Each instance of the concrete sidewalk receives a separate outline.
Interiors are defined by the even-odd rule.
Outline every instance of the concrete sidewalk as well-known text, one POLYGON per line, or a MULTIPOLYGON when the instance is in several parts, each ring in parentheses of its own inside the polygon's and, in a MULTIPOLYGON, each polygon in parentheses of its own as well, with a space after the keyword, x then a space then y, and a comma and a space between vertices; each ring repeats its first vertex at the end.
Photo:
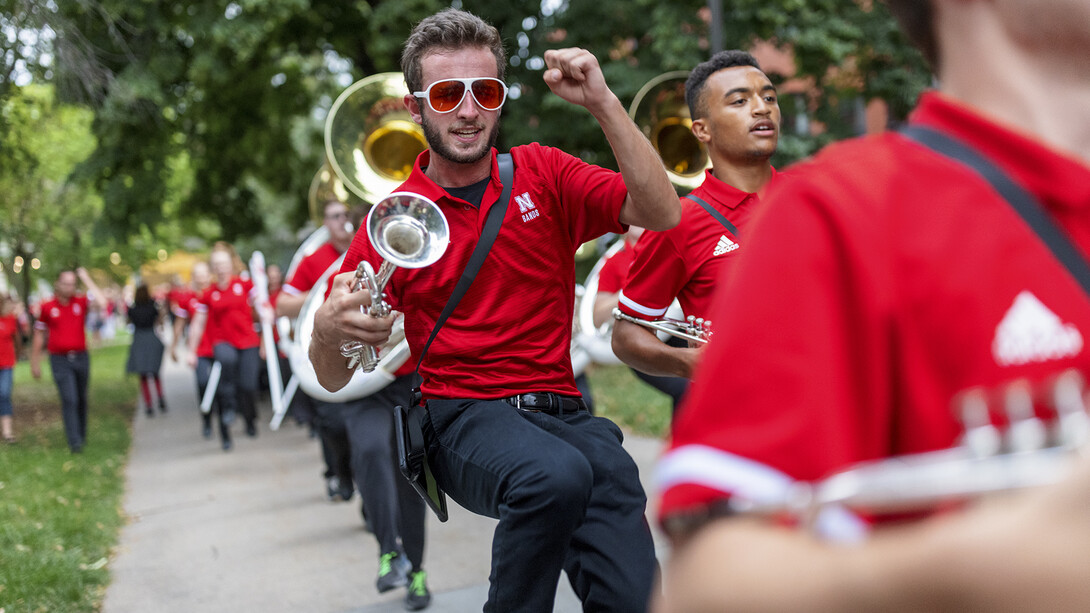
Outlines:
MULTIPOLYGON (((233 425, 234 450, 222 452, 217 437, 202 439, 193 372, 184 366, 164 360, 163 382, 170 411, 150 418, 137 411, 123 508, 129 519, 109 566, 112 578, 103 606, 104 613, 276 612, 286 611, 375 613, 402 611, 403 588, 379 595, 374 588, 379 554, 374 537, 363 530, 357 495, 348 503, 327 501, 318 441, 289 419, 278 432, 269 431, 270 411, 263 406, 257 439, 245 437, 240 422, 233 425)), ((491 537, 496 521, 469 513, 451 502, 451 520, 442 524, 429 512, 425 566, 434 600, 428 612, 480 611, 487 596, 491 537)), ((625 446, 639 463, 645 487, 662 443, 653 439, 630 437, 625 446)), ((562 576, 555 611, 576 612, 582 609, 562 576)), ((662 558, 664 540, 655 534, 662 558)))

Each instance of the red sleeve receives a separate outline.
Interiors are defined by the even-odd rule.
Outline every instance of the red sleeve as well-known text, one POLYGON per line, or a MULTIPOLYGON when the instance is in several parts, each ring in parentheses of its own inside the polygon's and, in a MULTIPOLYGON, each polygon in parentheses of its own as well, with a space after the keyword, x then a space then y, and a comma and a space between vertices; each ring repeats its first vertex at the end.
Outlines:
POLYGON ((879 433, 888 432, 891 378, 889 369, 892 287, 877 271, 885 260, 882 237, 890 233, 876 216, 848 204, 862 197, 836 185, 836 179, 813 172, 797 181, 771 195, 763 216, 756 221, 749 248, 715 296, 711 317, 718 325, 674 426, 672 442, 658 469, 664 519, 732 494, 754 499, 779 493, 791 479, 813 480, 825 476, 832 470, 864 459, 885 443, 879 433))
POLYGON ((648 320, 661 318, 692 275, 684 251, 685 229, 680 226, 664 232, 646 231, 638 241, 623 289, 619 298, 618 308, 627 315, 648 320))
POLYGON ((622 289, 632 261, 632 248, 626 245, 606 260, 599 271, 598 282, 598 292, 603 293, 616 293, 622 289))

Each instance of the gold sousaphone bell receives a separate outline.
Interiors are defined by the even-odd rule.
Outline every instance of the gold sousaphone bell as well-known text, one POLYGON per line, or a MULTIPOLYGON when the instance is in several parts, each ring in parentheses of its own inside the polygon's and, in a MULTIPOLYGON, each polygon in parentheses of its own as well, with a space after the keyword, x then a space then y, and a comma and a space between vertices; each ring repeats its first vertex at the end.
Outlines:
POLYGON ((422 129, 413 121, 404 106, 403 97, 407 92, 402 75, 399 71, 376 74, 358 81, 346 89, 333 104, 325 125, 325 141, 327 162, 345 188, 368 205, 376 203, 400 185, 410 175, 417 156, 427 145, 422 129))
POLYGON ((689 73, 685 71, 674 71, 662 74, 646 83, 636 94, 629 109, 629 115, 653 145, 662 160, 671 181, 679 191, 686 193, 703 183, 706 168, 711 168, 711 161, 705 147, 691 132, 692 120, 685 99, 685 82, 689 73))

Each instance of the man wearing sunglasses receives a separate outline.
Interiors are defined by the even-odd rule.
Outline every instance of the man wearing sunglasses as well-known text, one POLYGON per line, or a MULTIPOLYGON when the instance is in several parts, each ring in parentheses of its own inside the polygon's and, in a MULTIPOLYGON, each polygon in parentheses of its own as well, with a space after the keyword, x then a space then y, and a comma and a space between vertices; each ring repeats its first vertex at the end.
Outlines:
MULTIPOLYGON (((617 156, 620 173, 590 165, 557 149, 533 143, 511 149, 515 169, 511 199, 500 232, 474 282, 431 345, 420 370, 426 410, 423 423, 429 462, 441 487, 464 508, 499 520, 495 533, 487 611, 551 611, 562 568, 587 611, 645 611, 657 567, 645 513, 646 500, 634 462, 621 446, 622 432, 610 421, 590 415, 574 384, 569 352, 574 300, 574 252, 584 242, 607 232, 624 232, 630 223, 659 231, 676 225, 681 211, 660 159, 607 85, 595 56, 579 48, 546 51, 545 82, 557 96, 592 113, 617 156)), ((443 258, 427 268, 397 270, 386 288, 388 302, 405 313, 405 332, 415 354, 421 350, 473 250, 488 211, 501 193, 494 143, 507 90, 502 81, 506 59, 498 31, 470 13, 449 9, 421 21, 406 42, 401 62, 410 93, 404 102, 413 119, 423 126, 429 146, 400 190, 419 193, 440 205, 450 225, 451 242, 443 258)), ((363 232, 356 235, 327 303, 318 311, 310 353, 321 383, 337 390, 351 378, 337 347, 350 338, 381 345, 388 336, 393 318, 375 319, 360 313, 360 306, 370 300, 366 291, 349 293, 351 273, 362 258, 377 266, 381 260, 363 232)))

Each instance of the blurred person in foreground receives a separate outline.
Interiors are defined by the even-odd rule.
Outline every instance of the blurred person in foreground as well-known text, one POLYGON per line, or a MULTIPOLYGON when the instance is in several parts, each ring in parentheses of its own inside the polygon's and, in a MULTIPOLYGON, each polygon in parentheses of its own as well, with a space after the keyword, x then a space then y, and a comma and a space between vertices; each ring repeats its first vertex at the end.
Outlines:
POLYGON ((87 348, 86 330, 88 313, 91 305, 104 313, 107 309, 107 299, 83 267, 72 270, 64 270, 58 276, 54 286, 54 298, 41 304, 41 313, 35 324, 30 363, 32 376, 36 379, 41 377, 41 355, 43 347, 48 351, 52 374, 60 396, 65 433, 69 448, 74 453, 81 453, 86 443, 88 411, 87 393, 90 375, 90 364, 87 348), (79 281, 88 290, 84 295, 77 291, 79 281))
MULTIPOLYGON (((451 8, 421 20, 407 39, 401 61, 409 93, 403 101, 412 119, 423 126, 428 143, 401 189, 423 195, 440 206, 450 226, 451 241, 443 257, 430 267, 397 270, 385 291, 393 306, 404 310, 406 338, 418 356, 469 258, 491 206, 506 206, 502 227, 470 289, 439 332, 422 363, 423 428, 428 457, 438 484, 466 509, 499 520, 494 535, 487 611, 551 611, 562 568, 587 611, 636 611, 646 609, 657 564, 645 512, 646 501, 636 465, 621 445, 623 434, 613 422, 590 414, 575 385, 570 354, 575 291, 574 254, 581 244, 607 232, 624 232, 630 223, 661 230, 677 224, 679 203, 658 156, 607 85, 597 59, 584 49, 546 50, 544 82, 560 99, 591 112, 613 149, 620 173, 594 166, 562 151, 535 143, 512 148, 514 170, 510 202, 497 202, 502 191, 495 141, 508 88, 503 81, 506 59, 498 30, 472 14, 451 8)), ((362 258, 377 266, 380 259, 364 232, 358 232, 327 300, 317 313, 310 352, 320 382, 330 391, 344 386, 352 375, 338 349, 345 339, 381 345, 388 339, 396 312, 387 318, 369 317, 359 307, 371 299, 367 291, 349 292, 353 272, 362 258)))
MULTIPOLYGON (((781 498, 798 481, 816 481, 857 462, 954 447, 963 429, 950 405, 966 389, 1000 389, 1017 379, 1039 388, 1067 369, 1090 372, 1085 336, 1090 332, 1090 298, 1008 202, 970 167, 897 132, 831 145, 810 162, 794 167, 792 181, 772 193, 742 262, 714 300, 715 342, 709 345, 658 471, 662 522, 675 539, 658 611, 924 611, 1084 611, 1090 609, 1090 521, 1090 466, 1082 459, 1067 481, 1032 492, 985 500, 970 508, 893 527, 842 507, 830 507, 814 519, 815 531, 827 539, 865 540, 854 546, 837 546, 759 518, 731 512, 742 502, 781 498)), ((1090 1, 1054 0, 1031 3, 997 0, 889 0, 890 7, 936 69, 940 89, 923 94, 907 128, 928 128, 975 149, 1033 197, 1085 260, 1090 248, 1090 1)))

